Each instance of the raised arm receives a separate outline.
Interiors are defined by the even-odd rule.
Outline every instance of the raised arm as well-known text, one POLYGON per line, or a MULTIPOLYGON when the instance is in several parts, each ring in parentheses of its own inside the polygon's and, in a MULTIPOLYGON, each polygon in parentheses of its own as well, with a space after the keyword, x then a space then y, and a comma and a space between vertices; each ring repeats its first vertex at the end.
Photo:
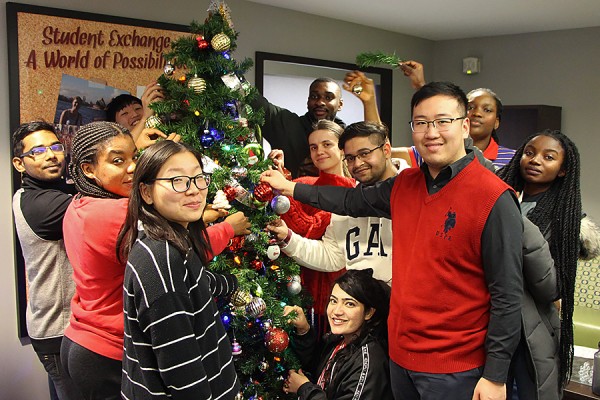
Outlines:
POLYGON ((363 72, 355 70, 356 71, 351 71, 346 74, 344 80, 343 88, 357 97, 363 103, 364 113, 364 120, 371 122, 381 123, 380 115, 379 114, 376 99, 375 86, 373 80, 367 77, 363 72))

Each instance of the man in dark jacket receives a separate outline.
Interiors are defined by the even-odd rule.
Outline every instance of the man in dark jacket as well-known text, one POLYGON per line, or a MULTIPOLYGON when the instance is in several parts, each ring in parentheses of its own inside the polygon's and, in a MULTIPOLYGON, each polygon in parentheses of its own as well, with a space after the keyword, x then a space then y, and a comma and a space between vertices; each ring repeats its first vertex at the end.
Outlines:
POLYGON ((341 110, 343 105, 342 95, 340 86, 331 78, 318 78, 310 84, 307 104, 307 113, 300 116, 288 110, 272 104, 262 96, 256 96, 251 105, 255 108, 265 110, 265 123, 262 128, 263 137, 269 142, 272 148, 284 150, 286 166, 291 172, 294 178, 298 177, 302 168, 308 164, 309 170, 311 165, 307 135, 313 131, 313 124, 322 119, 331 120, 345 128, 343 121, 336 117, 337 112, 341 110))

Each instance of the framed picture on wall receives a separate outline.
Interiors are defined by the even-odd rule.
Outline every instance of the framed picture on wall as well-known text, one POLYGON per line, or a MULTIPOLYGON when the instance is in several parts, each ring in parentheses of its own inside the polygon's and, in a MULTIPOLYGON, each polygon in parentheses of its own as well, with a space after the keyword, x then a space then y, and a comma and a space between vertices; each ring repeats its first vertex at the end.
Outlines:
MULTIPOLYGON (((163 73, 165 62, 162 53, 170 51, 171 42, 179 37, 190 34, 188 26, 21 4, 6 2, 8 35, 9 66, 10 126, 12 133, 21 123, 42 120, 55 124, 58 133, 66 148, 81 125, 104 118, 104 107, 116 94, 129 93, 138 97, 145 86, 154 81, 163 73)), ((28 336, 25 321, 27 298, 27 281, 24 263, 18 239, 15 232, 15 251, 18 318, 19 322, 18 333, 21 338, 28 336)), ((20 173, 13 171, 13 191, 19 190, 21 179, 20 173)))

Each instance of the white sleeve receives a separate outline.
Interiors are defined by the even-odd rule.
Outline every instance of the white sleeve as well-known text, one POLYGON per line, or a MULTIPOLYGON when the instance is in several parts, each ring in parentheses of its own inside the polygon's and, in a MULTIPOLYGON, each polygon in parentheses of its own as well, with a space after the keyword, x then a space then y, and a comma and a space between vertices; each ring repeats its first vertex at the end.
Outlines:
POLYGON ((301 265, 310 269, 323 272, 334 272, 343 269, 346 265, 346 260, 343 252, 336 238, 332 223, 336 216, 332 214, 332 218, 321 240, 307 239, 293 232, 288 245, 281 250, 301 265))

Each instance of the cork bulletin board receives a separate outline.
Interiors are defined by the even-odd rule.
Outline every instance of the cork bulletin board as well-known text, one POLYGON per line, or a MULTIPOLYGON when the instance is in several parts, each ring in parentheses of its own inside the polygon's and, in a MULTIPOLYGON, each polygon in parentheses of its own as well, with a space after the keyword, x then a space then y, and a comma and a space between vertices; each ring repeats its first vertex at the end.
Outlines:
MULTIPOLYGON (((162 54, 169 51, 173 40, 190 32, 187 26, 66 10, 6 2, 8 36, 9 66, 10 126, 11 133, 23 122, 42 119, 51 123, 57 123, 62 108, 71 107, 71 103, 76 97, 84 103, 83 123, 102 118, 104 105, 116 95, 126 92, 139 97, 141 89, 161 75, 165 64, 162 54)), ((26 284, 24 265, 17 238, 15 233, 16 250, 17 304, 19 320, 19 336, 23 338, 27 336, 25 324, 26 284)), ((20 185, 20 175, 14 171, 13 187, 16 192, 20 185)))

